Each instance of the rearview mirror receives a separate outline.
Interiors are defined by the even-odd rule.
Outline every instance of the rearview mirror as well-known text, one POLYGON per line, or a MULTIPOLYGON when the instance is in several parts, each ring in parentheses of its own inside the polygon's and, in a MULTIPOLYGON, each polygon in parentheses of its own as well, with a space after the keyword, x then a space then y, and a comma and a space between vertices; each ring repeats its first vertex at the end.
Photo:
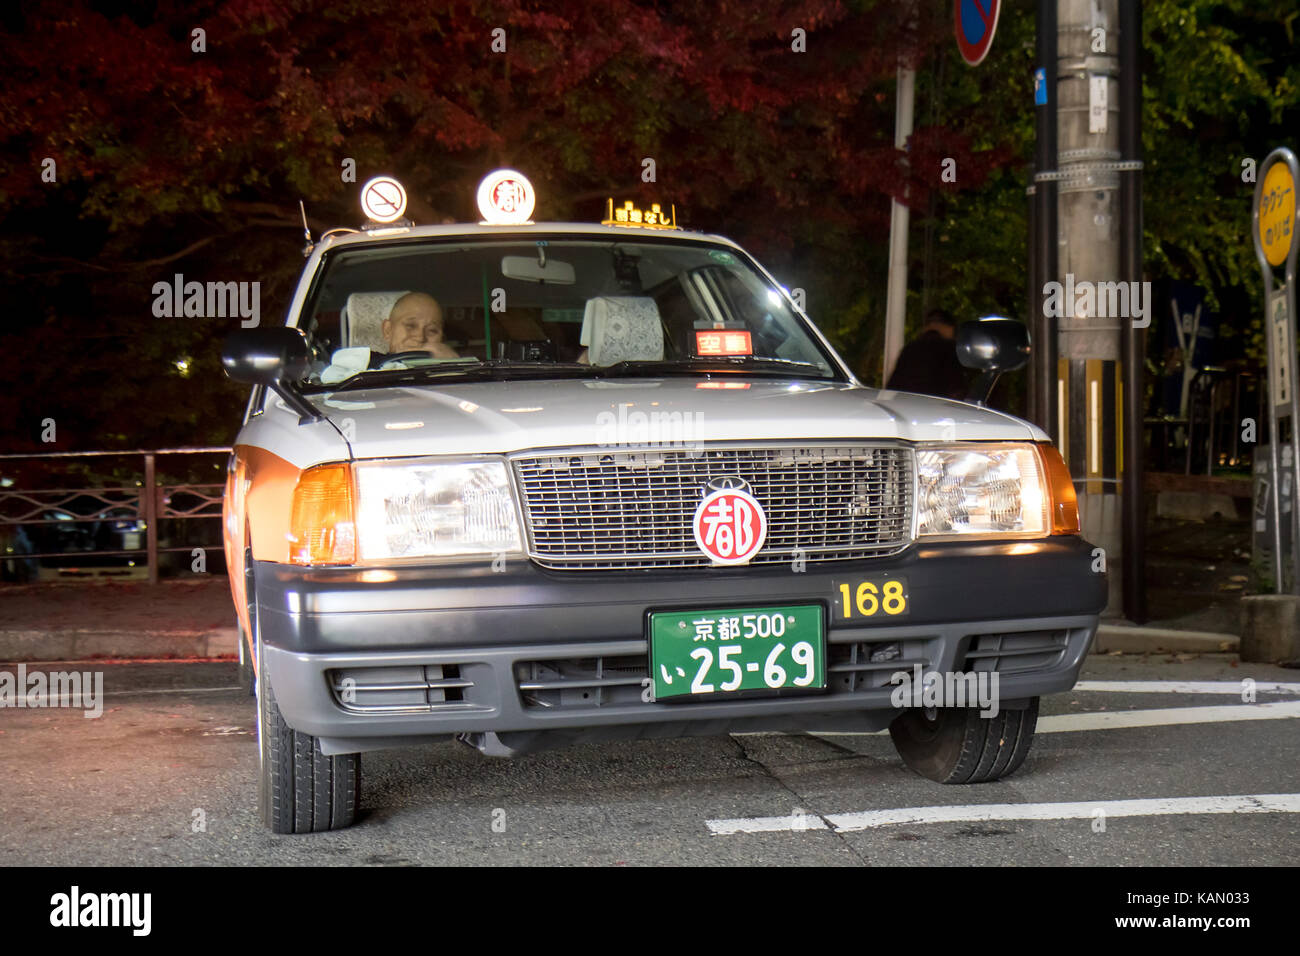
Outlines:
POLYGON ((222 342, 221 363, 228 377, 240 383, 271 388, 300 416, 300 420, 317 421, 324 417, 304 397, 297 384, 307 377, 311 368, 311 352, 303 332, 294 327, 270 327, 266 328, 243 329, 230 333, 222 342))
POLYGON ((570 263, 556 260, 547 260, 544 265, 537 259, 524 256, 504 256, 501 263, 501 271, 505 277, 518 280, 566 285, 575 284, 575 269, 570 263))
POLYGON ((978 320, 964 323, 956 335, 956 350, 960 365, 981 371, 967 397, 967 401, 982 405, 986 403, 1000 374, 1021 368, 1028 362, 1031 346, 1027 327, 1020 322, 996 316, 987 316, 978 320))

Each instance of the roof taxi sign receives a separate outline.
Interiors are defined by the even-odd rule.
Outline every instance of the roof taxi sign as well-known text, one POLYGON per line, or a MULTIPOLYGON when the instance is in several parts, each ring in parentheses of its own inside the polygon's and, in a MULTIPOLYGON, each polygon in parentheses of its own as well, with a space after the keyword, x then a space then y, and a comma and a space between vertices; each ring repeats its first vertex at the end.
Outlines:
POLYGON ((626 201, 623 206, 615 209, 612 198, 607 200, 607 216, 601 225, 614 226, 632 226, 644 228, 676 229, 675 205, 670 205, 671 214, 662 211, 659 203, 653 203, 647 211, 637 208, 631 200, 626 201))
POLYGON ((535 204, 535 193, 529 180, 520 172, 510 169, 501 169, 490 173, 480 182, 477 193, 477 204, 483 218, 482 225, 509 225, 530 224, 535 204))
POLYGON ((405 190, 396 179, 386 176, 379 176, 371 179, 364 184, 361 193, 362 210, 371 221, 379 223, 391 223, 401 219, 406 209, 407 197, 405 190))

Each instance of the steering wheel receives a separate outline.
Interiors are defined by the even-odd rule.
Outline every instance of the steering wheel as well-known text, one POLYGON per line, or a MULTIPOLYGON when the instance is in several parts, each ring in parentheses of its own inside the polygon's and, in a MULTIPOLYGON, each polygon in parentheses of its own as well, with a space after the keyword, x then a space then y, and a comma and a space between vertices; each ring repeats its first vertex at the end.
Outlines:
POLYGON ((433 353, 427 350, 409 350, 401 352, 387 355, 378 368, 383 368, 395 361, 400 361, 417 358, 434 359, 433 353))

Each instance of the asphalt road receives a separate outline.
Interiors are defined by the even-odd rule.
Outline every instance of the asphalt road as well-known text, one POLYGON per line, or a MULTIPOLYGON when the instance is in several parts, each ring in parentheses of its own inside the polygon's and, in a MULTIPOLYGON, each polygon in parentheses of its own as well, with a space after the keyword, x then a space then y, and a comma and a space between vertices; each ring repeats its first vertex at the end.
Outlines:
POLYGON ((1125 656, 1091 658, 1083 680, 1102 683, 1044 700, 1039 732, 1024 768, 1006 781, 972 787, 934 785, 904 768, 887 735, 753 735, 581 746, 507 761, 485 757, 458 743, 368 755, 363 760, 363 819, 351 830, 307 836, 275 836, 264 832, 257 815, 254 701, 236 690, 234 664, 104 663, 104 715, 95 720, 69 709, 0 709, 0 865, 413 864, 1102 865, 1294 865, 1300 840, 1300 672, 1207 658, 1185 660, 1125 656), (1238 685, 1245 676, 1257 682, 1257 703, 1243 704, 1238 685), (1282 690, 1260 690, 1268 681, 1290 685, 1282 690), (1229 682, 1179 687, 1170 682, 1229 682))

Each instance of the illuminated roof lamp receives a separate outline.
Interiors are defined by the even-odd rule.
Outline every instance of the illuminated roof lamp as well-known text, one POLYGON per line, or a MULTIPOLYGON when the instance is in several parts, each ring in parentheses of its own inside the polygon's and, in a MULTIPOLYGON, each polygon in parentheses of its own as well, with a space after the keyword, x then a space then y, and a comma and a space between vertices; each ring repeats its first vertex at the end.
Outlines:
POLYGON ((402 219, 407 205, 407 195, 401 184, 394 178, 387 176, 379 176, 371 179, 364 184, 361 191, 362 210, 370 221, 378 223, 392 223, 402 219))
POLYGON ((531 224, 531 218, 535 205, 535 193, 529 180, 521 173, 511 169, 501 169, 490 173, 480 182, 477 193, 477 204, 483 219, 481 225, 514 225, 531 224))
POLYGON ((670 205, 671 212, 664 212, 659 203, 653 203, 647 211, 637 208, 631 200, 627 200, 622 207, 614 208, 613 198, 607 200, 607 217, 601 224, 608 226, 624 226, 661 229, 678 229, 675 214, 675 205, 670 205))

